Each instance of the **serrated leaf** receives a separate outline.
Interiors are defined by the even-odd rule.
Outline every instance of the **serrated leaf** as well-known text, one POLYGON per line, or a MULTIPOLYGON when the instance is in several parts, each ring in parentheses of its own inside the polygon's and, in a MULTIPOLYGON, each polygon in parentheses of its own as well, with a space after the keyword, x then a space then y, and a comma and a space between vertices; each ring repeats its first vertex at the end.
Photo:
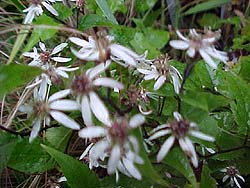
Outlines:
POLYGON ((43 142, 38 138, 31 143, 30 144, 28 138, 24 138, 26 139, 20 139, 16 145, 14 149, 8 162, 8 167, 25 173, 42 173, 54 167, 55 163, 49 155, 42 149, 40 145, 43 142))
POLYGON ((172 148, 162 162, 170 166, 178 171, 191 183, 193 187, 197 187, 197 184, 195 176, 191 166, 190 165, 189 161, 184 153, 179 147, 174 147, 176 148, 172 148))
POLYGON ((95 0, 97 4, 102 11, 105 17, 108 17, 106 18, 112 22, 112 23, 117 24, 118 24, 118 23, 112 13, 111 10, 108 5, 106 0, 95 0))
POLYGON ((221 1, 215 0, 211 0, 204 2, 197 5, 191 8, 184 13, 182 14, 184 15, 188 15, 193 14, 204 11, 212 9, 220 6, 227 3, 231 2, 231 0, 219 0, 221 1))
POLYGON ((38 75, 42 72, 41 71, 39 68, 33 67, 17 64, 12 64, 8 65, 0 65, 0 83, 1 87, 0 94, 0 98, 7 93, 12 91, 30 81, 37 75, 38 75))
POLYGON ((250 124, 250 115, 249 117, 250 111, 250 90, 249 86, 243 79, 232 72, 228 72, 218 71, 216 77, 215 75, 215 79, 217 79, 217 87, 219 92, 224 95, 235 100, 230 103, 230 104, 233 115, 238 125, 238 131, 243 134, 247 134, 246 133, 250 124))
POLYGON ((100 187, 100 183, 93 171, 89 170, 88 166, 82 163, 68 155, 65 154, 45 145, 41 145, 57 162, 61 168, 64 174, 67 179, 68 184, 73 188, 82 188, 84 184, 84 188, 98 188, 100 187))

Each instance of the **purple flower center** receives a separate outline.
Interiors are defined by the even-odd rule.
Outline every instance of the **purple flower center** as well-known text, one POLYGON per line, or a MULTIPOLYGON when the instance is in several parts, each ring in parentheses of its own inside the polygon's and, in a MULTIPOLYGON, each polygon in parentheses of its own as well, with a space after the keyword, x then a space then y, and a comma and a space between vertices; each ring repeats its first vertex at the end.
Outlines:
POLYGON ((40 59, 42 62, 43 63, 47 63, 49 61, 50 57, 50 53, 48 52, 41 52, 40 55, 40 59))
POLYGON ((47 114, 48 110, 48 106, 47 103, 40 101, 38 102, 36 102, 33 106, 33 112, 35 117, 39 117, 37 116, 43 117, 47 114))
POLYGON ((124 119, 118 122, 117 121, 113 123, 111 127, 108 131, 113 143, 118 143, 123 144, 127 139, 129 130, 128 123, 126 119, 124 119))
POLYGON ((93 87, 89 79, 86 74, 84 74, 80 76, 76 76, 72 83, 71 87, 73 91, 77 92, 75 93, 85 94, 92 90, 93 87))
POLYGON ((234 167, 232 166, 227 168, 227 172, 226 172, 228 176, 233 177, 235 177, 238 172, 238 170, 234 167))
POLYGON ((186 120, 183 120, 179 121, 174 121, 170 124, 171 126, 171 130, 172 128, 173 133, 177 139, 182 138, 186 136, 189 130, 190 124, 190 122, 186 120))

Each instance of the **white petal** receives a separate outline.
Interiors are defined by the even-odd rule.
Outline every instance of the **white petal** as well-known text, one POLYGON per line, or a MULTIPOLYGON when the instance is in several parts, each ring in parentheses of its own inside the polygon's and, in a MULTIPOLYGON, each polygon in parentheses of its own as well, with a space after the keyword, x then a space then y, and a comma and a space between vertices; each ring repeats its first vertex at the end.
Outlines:
POLYGON ((97 78, 97 79, 93 81, 93 84, 97 86, 101 86, 113 88, 118 88, 119 90, 123 89, 123 84, 122 84, 119 82, 110 78, 97 78))
POLYGON ((99 126, 88 126, 88 127, 81 129, 78 134, 80 136, 78 137, 87 138, 91 138, 89 139, 93 138, 102 137, 106 135, 106 131, 103 127, 99 126))
POLYGON ((38 95, 40 99, 40 100, 44 101, 47 93, 47 90, 48 84, 46 79, 48 78, 44 77, 43 76, 42 80, 39 90, 38 95))
POLYGON ((79 158, 79 160, 82 160, 87 154, 90 150, 94 144, 95 143, 90 143, 92 144, 89 144, 82 154, 79 158))
POLYGON ((85 40, 75 37, 69 37, 69 40, 74 43, 82 47, 90 47, 89 42, 88 42, 85 40))
POLYGON ((90 50, 83 52, 82 53, 80 49, 80 51, 76 51, 75 49, 71 48, 72 53, 77 57, 80 59, 87 61, 98 61, 99 59, 99 52, 97 51, 90 50))
POLYGON ((154 90, 158 90, 165 82, 166 78, 163 74, 162 76, 160 76, 157 80, 154 85, 154 90))
POLYGON ((90 160, 95 161, 100 158, 101 160, 104 159, 105 155, 106 157, 106 151, 109 146, 110 146, 106 139, 102 139, 93 146, 89 153, 89 156, 90 160))
POLYGON ((234 181, 238 188, 242 188, 241 187, 238 181, 237 180, 235 176, 234 179, 233 177, 234 181))
POLYGON ((55 110, 64 111, 68 111, 79 110, 80 107, 78 103, 74 101, 70 100, 65 100, 67 99, 63 100, 54 101, 51 103, 50 103, 49 107, 50 105, 50 109, 55 110))
POLYGON ((44 1, 42 2, 41 2, 46 9, 51 13, 56 16, 58 16, 59 15, 57 11, 49 4, 44 1))
POLYGON ((242 180, 244 182, 245 182, 244 178, 240 175, 236 174, 236 176, 242 180))
POLYGON ((116 47, 118 46, 113 44, 110 46, 111 54, 114 56, 120 59, 121 60, 122 60, 127 64, 132 66, 136 66, 137 64, 134 58, 129 55, 125 52, 121 50, 118 48, 116 47))
POLYGON ((161 130, 157 132, 148 138, 149 141, 153 140, 168 134, 171 133, 171 130, 161 130))
POLYGON ((31 113, 33 111, 33 107, 30 105, 22 105, 17 109, 21 112, 27 113, 31 113))
POLYGON ((224 182, 230 177, 227 175, 225 175, 222 180, 222 182, 224 182))
POLYGON ((204 134, 198 131, 189 131, 189 134, 200 139, 208 141, 213 142, 215 141, 214 137, 204 134))
POLYGON ((184 41, 189 42, 189 39, 183 36, 179 30, 177 30, 176 33, 178 36, 180 38, 184 41))
POLYGON ((170 46, 171 46, 176 49, 183 50, 185 50, 189 47, 189 43, 186 42, 181 40, 171 40, 170 42, 170 46))
POLYGON ((63 125, 68 128, 75 130, 79 130, 80 128, 79 124, 77 123, 72 119, 68 117, 68 116, 61 112, 55 111, 50 111, 50 114, 55 120, 63 125))
POLYGON ((139 144, 137 140, 134 136, 130 136, 128 137, 129 141, 133 147, 136 154, 137 153, 139 152, 139 144))
POLYGON ((55 100, 60 99, 65 97, 71 93, 71 90, 70 89, 66 89, 64 90, 60 90, 62 91, 57 92, 50 96, 48 101, 51 102, 55 100))
POLYGON ((57 54, 58 53, 62 51, 68 44, 69 43, 62 43, 58 45, 52 50, 51 55, 57 54))
POLYGON ((166 155, 170 149, 173 145, 175 140, 175 137, 174 136, 170 136, 163 144, 161 147, 161 148, 157 155, 157 162, 160 162, 166 155))
POLYGON ((97 95, 96 93, 92 92, 89 93, 90 101, 90 106, 92 110, 92 111, 98 120, 102 122, 105 125, 110 126, 111 124, 111 122, 109 118, 109 113, 107 109, 104 104, 97 95))
POLYGON ((161 125, 160 125, 150 131, 150 134, 152 134, 161 129, 168 128, 171 126, 168 124, 163 124, 161 125))
POLYGON ((214 69, 217 69, 217 65, 214 61, 204 50, 200 49, 199 52, 202 57, 209 66, 214 69))
POLYGON ((193 166, 197 168, 198 166, 198 161, 194 146, 193 145, 191 141, 188 137, 183 138, 185 139, 185 143, 187 144, 189 150, 187 150, 188 154, 191 154, 191 158, 192 164, 195 165, 193 166))
POLYGON ((29 142, 31 143, 37 136, 39 132, 41 125, 41 120, 39 117, 36 121, 35 119, 35 122, 34 122, 32 130, 29 138, 29 142))
POLYGON ((52 57, 51 59, 56 62, 62 62, 62 63, 71 61, 71 58, 57 57, 52 57))
POLYGON ((171 74, 172 79, 174 87, 175 93, 178 94, 179 94, 181 86, 181 84, 179 76, 176 74, 171 74))
POLYGON ((115 172, 121 157, 121 153, 120 148, 118 145, 116 145, 112 148, 111 152, 110 157, 108 161, 107 170, 108 174, 113 174, 115 172))
POLYGON ((106 68, 108 68, 107 64, 101 63, 95 67, 91 69, 88 69, 90 70, 86 72, 88 72, 88 76, 90 80, 91 80, 98 75, 105 71, 106 68))
POLYGON ((152 73, 144 76, 144 80, 147 80, 156 79, 160 76, 159 73, 152 72, 152 73))
POLYGON ((136 168, 132 162, 124 157, 123 156, 122 162, 123 160, 124 165, 127 170, 131 175, 132 176, 137 179, 140 180, 142 179, 140 178, 142 178, 140 173, 136 168))
POLYGON ((192 58, 195 56, 195 49, 192 47, 190 47, 187 51, 188 56, 192 58))
POLYGON ((40 42, 39 41, 39 46, 44 53, 46 51, 46 47, 44 43, 40 42))
POLYGON ((39 55, 33 52, 24 52, 22 55, 26 57, 35 58, 39 56, 39 55))
POLYGON ((93 125, 92 118, 92 116, 90 106, 88 97, 85 94, 83 97, 82 95, 81 107, 82 117, 86 126, 90 126, 93 125))
POLYGON ((138 114, 134 115, 134 116, 130 118, 129 125, 131 128, 135 128, 139 126, 144 123, 145 119, 145 117, 144 116, 140 114, 138 114))
POLYGON ((181 121, 183 119, 180 113, 176 112, 173 112, 174 117, 177 121, 181 121))

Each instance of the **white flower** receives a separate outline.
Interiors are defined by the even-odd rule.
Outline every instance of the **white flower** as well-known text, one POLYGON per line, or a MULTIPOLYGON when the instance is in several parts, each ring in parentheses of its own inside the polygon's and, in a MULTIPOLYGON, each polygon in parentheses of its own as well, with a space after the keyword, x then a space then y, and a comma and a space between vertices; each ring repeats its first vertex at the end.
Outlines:
POLYGON ((97 33, 98 37, 95 38, 91 36, 89 36, 88 41, 75 37, 70 37, 69 40, 82 48, 78 51, 72 49, 72 52, 80 59, 87 61, 94 61, 103 62, 110 61, 110 59, 124 66, 129 66, 136 67, 138 62, 142 62, 147 61, 145 58, 147 54, 147 52, 146 51, 143 55, 139 55, 134 52, 126 47, 123 46, 119 44, 113 43, 114 37, 110 36, 104 36, 101 34, 97 33))
POLYGON ((46 97, 47 83, 43 82, 42 83, 39 89, 35 86, 33 94, 34 98, 34 104, 30 105, 24 105, 19 108, 20 111, 28 113, 28 115, 33 115, 34 117, 33 126, 29 140, 31 142, 36 138, 40 130, 42 121, 47 125, 51 124, 50 123, 50 116, 58 122, 66 127, 67 127, 74 130, 79 130, 80 128, 79 124, 77 123, 72 119, 60 111, 68 111, 79 110, 79 104, 74 101, 65 99, 61 99, 66 96, 62 93, 56 93, 49 97, 47 102, 45 99, 46 97))
POLYGON ((213 32, 210 30, 205 30, 205 34, 198 34, 195 29, 190 29, 190 38, 188 38, 184 36, 177 30, 176 32, 179 37, 182 40, 174 40, 170 41, 170 45, 174 48, 182 50, 187 50, 187 52, 188 56, 192 58, 195 56, 196 52, 198 52, 208 65, 215 69, 217 68, 217 64, 213 59, 213 58, 221 61, 227 65, 228 57, 226 52, 220 51, 215 49, 214 44, 218 39, 220 37, 220 33, 219 31, 215 32, 213 32))
POLYGON ((169 58, 166 54, 166 56, 161 56, 155 60, 151 66, 145 64, 141 67, 136 69, 139 71, 139 72, 145 75, 144 79, 147 80, 155 79, 156 81, 154 85, 154 90, 158 90, 165 82, 170 76, 172 80, 170 81, 173 83, 175 92, 178 94, 179 94, 179 89, 180 91, 182 77, 178 70, 173 66, 169 64, 169 58))
POLYGON ((230 177, 230 183, 231 187, 233 187, 235 183, 237 187, 240 188, 241 188, 241 187, 237 179, 238 178, 242 180, 244 182, 245 182, 244 178, 240 175, 239 176, 239 171, 233 166, 229 166, 231 167, 226 167, 226 168, 221 170, 221 172, 223 172, 227 174, 223 177, 222 181, 224 182, 228 180, 230 177))
POLYGON ((149 140, 153 140, 166 135, 171 134, 161 147, 161 148, 157 155, 157 161, 160 162, 166 155, 173 145, 176 140, 177 140, 179 144, 182 149, 191 159, 191 161, 194 167, 198 167, 198 161, 194 146, 193 146, 192 142, 189 138, 188 135, 199 138, 200 139, 212 142, 214 141, 214 138, 205 134, 202 133, 196 130, 197 126, 195 123, 191 122, 187 121, 189 120, 182 119, 182 117, 178 112, 174 112, 175 121, 172 122, 168 124, 163 124, 152 130, 153 135, 149 137, 148 141, 149 140))
POLYGON ((123 85, 121 83, 114 80, 110 78, 104 77, 97 77, 107 68, 108 64, 101 63, 95 67, 87 70, 86 73, 83 74, 74 78, 71 85, 71 88, 59 92, 59 93, 63 93, 72 94, 77 96, 77 102, 80 104, 81 108, 82 115, 84 122, 87 126, 92 125, 93 125, 91 114, 93 114, 90 112, 93 112, 97 119, 101 121, 102 122, 106 122, 106 124, 109 120, 108 111, 104 104, 97 94, 95 93, 95 89, 99 86, 114 88, 123 89, 123 85))
POLYGON ((71 61, 71 58, 68 58, 56 56, 55 55, 62 51, 68 44, 66 43, 62 43, 58 45, 50 51, 46 49, 45 43, 39 42, 39 46, 41 50, 41 53, 38 53, 38 51, 36 47, 33 48, 33 52, 27 52, 23 53, 23 56, 33 58, 33 60, 27 65, 32 66, 37 66, 42 68, 43 65, 47 65, 46 64, 51 62, 51 61, 64 63, 67 62, 71 61))
POLYGON ((53 3, 57 1, 61 1, 60 2, 63 0, 31 0, 32 3, 31 4, 28 8, 24 9, 23 12, 28 12, 25 18, 24 23, 24 24, 28 24, 32 23, 33 19, 37 16, 38 16, 42 15, 43 11, 42 6, 43 6, 52 14, 56 16, 58 16, 58 12, 51 6, 51 3, 53 3))
MULTIPOLYGON (((118 118, 114 121, 102 122, 105 126, 90 126, 83 129, 79 131, 79 136, 86 139, 99 138, 99 142, 90 144, 83 153, 81 157, 82 158, 88 154, 89 159, 90 163, 90 167, 95 166, 95 167, 100 166, 106 167, 102 163, 106 157, 110 157, 107 164, 107 170, 108 174, 116 173, 116 180, 118 181, 119 177, 117 172, 119 171, 128 176, 141 180, 141 174, 133 163, 143 164, 143 159, 138 155, 139 151, 139 145, 137 140, 134 136, 130 135, 130 130, 135 128, 139 126, 144 122, 144 118, 141 114, 137 114, 132 117, 129 121, 124 117, 118 118)), ((103 116, 109 116, 107 114, 103 116)))

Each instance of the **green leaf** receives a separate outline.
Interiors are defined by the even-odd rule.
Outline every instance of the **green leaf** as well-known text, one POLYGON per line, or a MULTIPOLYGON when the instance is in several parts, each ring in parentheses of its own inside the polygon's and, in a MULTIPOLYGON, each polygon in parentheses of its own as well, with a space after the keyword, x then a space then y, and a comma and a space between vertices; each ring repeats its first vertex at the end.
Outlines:
POLYGON ((101 187, 104 188, 111 188, 115 187, 124 188, 150 188, 152 185, 154 188, 157 187, 161 187, 159 186, 154 186, 154 184, 151 179, 147 178, 145 178, 141 180, 137 180, 133 178, 129 178, 129 177, 122 174, 119 174, 119 181, 117 182, 115 182, 115 175, 106 177, 101 180, 101 187))
POLYGON ((134 132, 134 133, 138 139, 139 137, 140 149, 140 155, 144 161, 144 164, 142 165, 137 165, 137 166, 141 173, 144 179, 145 177, 149 178, 155 182, 159 184, 164 186, 168 186, 168 183, 164 180, 162 178, 157 172, 152 165, 150 160, 149 159, 147 154, 144 149, 144 146, 142 142, 143 140, 142 135, 139 129, 136 129, 134 132))
POLYGON ((239 77, 240 76, 245 80, 248 82, 250 81, 250 74, 249 76, 250 68, 250 57, 248 56, 241 56, 239 59, 239 61, 237 65, 240 65, 239 77))
POLYGON ((22 46, 24 42, 24 41, 28 35, 29 32, 31 28, 31 26, 21 26, 20 29, 20 31, 16 38, 15 43, 13 47, 7 63, 8 64, 10 64, 14 59, 16 55, 22 46))
POLYGON ((230 104, 233 115, 238 125, 238 131, 243 134, 247 134, 246 133, 250 124, 250 115, 249 117, 250 111, 250 89, 248 84, 240 77, 235 74, 236 73, 230 72, 218 71, 216 77, 215 75, 215 79, 217 79, 217 87, 219 92, 224 95, 235 100, 230 103, 230 104))
POLYGON ((17 64, 11 64, 9 65, 0 65, 0 83, 1 87, 0 94, 0 98, 7 93, 12 91, 30 81, 37 75, 41 74, 41 70, 35 67, 33 67, 17 64))
POLYGON ((106 0, 95 0, 97 4, 102 11, 103 13, 107 18, 109 20, 113 23, 115 24, 119 24, 118 23, 112 13, 111 10, 108 5, 106 0))
POLYGON ((4 167, 6 167, 12 152, 13 152, 18 141, 18 139, 14 136, 10 134, 0 131, 0 175, 4 167))
POLYGON ((81 30, 85 30, 85 29, 94 27, 99 26, 106 26, 110 27, 115 25, 114 24, 105 18, 95 14, 88 14, 80 18, 79 25, 79 29, 81 30))
POLYGON ((68 142, 72 133, 72 130, 62 126, 61 127, 57 127, 51 128, 46 131, 46 138, 49 143, 53 146, 60 151, 64 151, 66 148, 68 142))
POLYGON ((58 14, 59 12, 58 18, 62 20, 65 20, 69 17, 73 15, 73 11, 72 10, 73 8, 66 7, 64 4, 60 3, 57 3, 52 6, 57 10, 58 14))
POLYGON ((217 187, 216 182, 216 180, 212 177, 211 177, 209 168, 208 168, 206 164, 204 164, 202 168, 201 180, 200 185, 201 188, 215 188, 217 187))
POLYGON ((54 167, 55 164, 51 157, 41 148, 40 144, 42 143, 40 139, 36 139, 31 143, 29 143, 28 138, 24 138, 26 139, 20 139, 19 141, 12 152, 11 156, 8 162, 8 167, 25 173, 42 173, 54 167))
POLYGON ((208 112, 219 107, 228 105, 230 101, 226 98, 224 96, 211 94, 211 93, 204 92, 190 91, 186 91, 182 97, 181 97, 184 102, 193 106, 201 109, 207 112, 208 112))
POLYGON ((19 0, 10 0, 15 7, 21 12, 26 8, 23 3, 19 0))
POLYGON ((174 149, 173 147, 164 159, 163 162, 164 163, 170 166, 178 171, 191 183, 193 187, 197 187, 197 184, 195 176, 191 166, 190 165, 189 161, 184 153, 179 147, 175 147, 174 149))
POLYGON ((208 13, 206 14, 204 14, 201 19, 198 20, 199 25, 203 27, 203 28, 207 27, 211 27, 213 29, 219 29, 221 27, 222 23, 220 19, 216 14, 208 13))
POLYGON ((136 49, 136 52, 139 53, 143 53, 147 50, 149 50, 149 52, 148 57, 151 58, 155 57, 159 55, 160 55, 160 51, 155 49, 148 41, 146 36, 142 33, 140 32, 136 32, 132 41, 130 41, 130 42, 134 49, 136 49))
POLYGON ((169 32, 168 32, 164 30, 158 30, 150 28, 144 30, 144 34, 147 38, 148 42, 152 45, 157 49, 160 50, 166 45, 169 40, 169 32))
POLYGON ((53 28, 50 29, 49 27, 52 26, 59 26, 59 24, 55 22, 54 21, 53 19, 49 17, 44 14, 41 16, 40 16, 33 22, 35 26, 44 25, 46 26, 46 28, 42 28, 38 27, 38 28, 35 27, 25 48, 23 51, 30 51, 40 40, 44 41, 52 38, 56 34, 58 30, 53 28))
POLYGON ((82 188, 84 184, 84 188, 96 188, 100 187, 100 183, 93 171, 89 170, 89 168, 85 165, 71 157, 52 148, 45 145, 42 145, 43 148, 56 160, 64 174, 67 179, 68 184, 73 188, 82 188))
POLYGON ((184 13, 182 14, 184 15, 188 15, 193 14, 204 11, 215 8, 227 3, 231 2, 231 0, 219 0, 221 1, 215 0, 210 0, 205 2, 204 2, 197 5, 191 8, 184 13))

